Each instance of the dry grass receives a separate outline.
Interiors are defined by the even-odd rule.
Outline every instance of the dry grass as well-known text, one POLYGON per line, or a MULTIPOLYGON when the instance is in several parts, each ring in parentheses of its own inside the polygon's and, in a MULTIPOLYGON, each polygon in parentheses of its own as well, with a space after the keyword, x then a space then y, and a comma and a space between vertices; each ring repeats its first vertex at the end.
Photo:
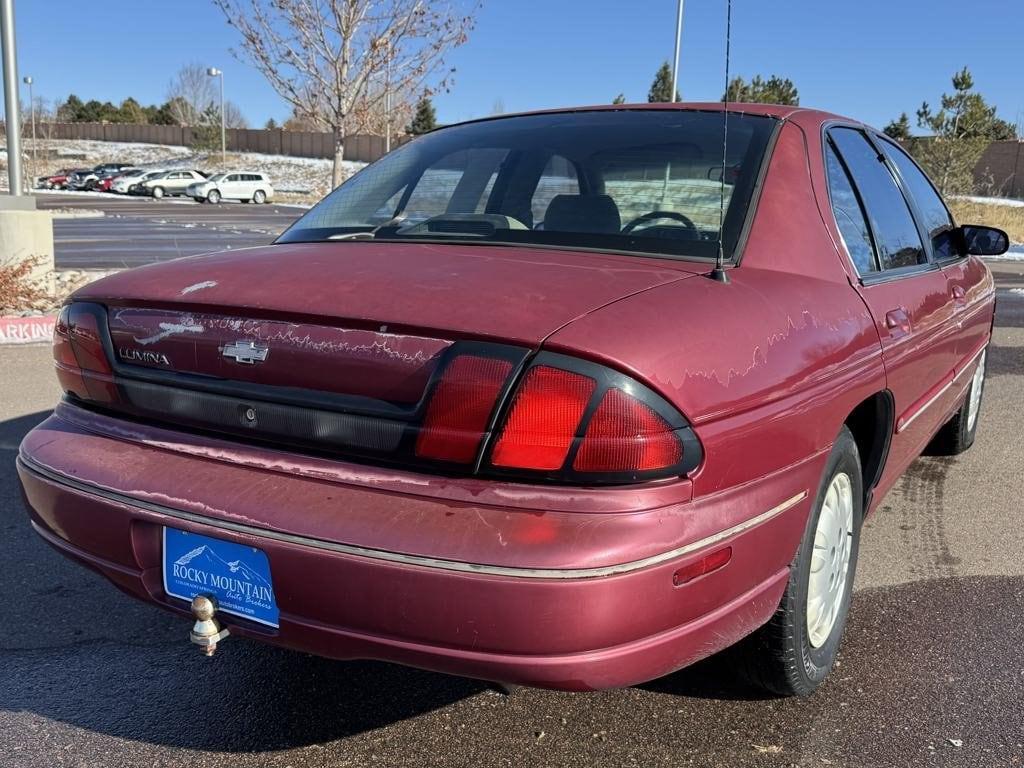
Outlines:
POLYGON ((959 224, 978 224, 996 227, 1007 232, 1012 242, 1019 243, 1024 243, 1024 206, 1014 206, 994 204, 984 204, 961 199, 953 199, 948 202, 956 219, 959 224))
POLYGON ((42 259, 36 258, 30 258, 18 263, 12 264, 0 264, 0 314, 10 311, 18 311, 37 308, 47 303, 47 295, 31 277, 42 259))

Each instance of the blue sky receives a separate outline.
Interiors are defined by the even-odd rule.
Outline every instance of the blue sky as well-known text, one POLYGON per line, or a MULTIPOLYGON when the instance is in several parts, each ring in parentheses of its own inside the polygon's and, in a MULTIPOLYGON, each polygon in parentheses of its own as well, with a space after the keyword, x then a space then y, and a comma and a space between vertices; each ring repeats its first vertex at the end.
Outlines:
MULTIPOLYGON (((969 65, 979 89, 1011 123, 1024 119, 1024 68, 1020 63, 1019 34, 1024 25, 1024 2, 1013 0, 855 0, 733 0, 733 72, 746 76, 775 73, 794 79, 803 104, 839 112, 880 126, 903 110, 911 115, 924 98, 936 103, 955 70, 969 65)), ((673 54, 676 0, 485 0, 469 42, 449 57, 457 72, 451 92, 435 97, 440 121, 449 122, 490 114, 499 100, 506 111, 607 102, 622 91, 630 101, 644 101, 656 67, 673 54)), ((73 92, 82 97, 118 102, 131 94, 145 103, 163 101, 169 81, 180 65, 194 60, 225 70, 227 96, 238 104, 252 125, 261 126, 269 116, 281 121, 290 111, 254 69, 233 59, 229 52, 236 34, 209 0, 89 0, 22 0, 16 4, 20 75, 34 75, 36 95, 53 100, 73 92)), ((687 0, 681 62, 681 92, 687 100, 719 99, 723 89, 725 0, 687 0)))

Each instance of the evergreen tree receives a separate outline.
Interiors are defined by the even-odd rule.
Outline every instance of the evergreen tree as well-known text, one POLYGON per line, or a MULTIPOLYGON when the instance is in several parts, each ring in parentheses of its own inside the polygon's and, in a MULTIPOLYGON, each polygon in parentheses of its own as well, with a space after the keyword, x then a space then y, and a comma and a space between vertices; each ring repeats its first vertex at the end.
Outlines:
POLYGON ((423 96, 417 104, 416 110, 412 121, 408 127, 407 132, 413 135, 420 135, 435 129, 437 125, 435 109, 429 96, 423 96))
POLYGON ((659 102, 681 101, 678 91, 676 91, 675 99, 672 99, 672 73, 667 60, 658 69, 649 91, 648 98, 648 102, 652 103, 659 102))
POLYGON ((625 98, 623 93, 619 93, 613 100, 611 103, 615 105, 625 104, 625 98))
POLYGON ((277 124, 275 119, 271 117, 271 118, 267 120, 264 126, 264 130, 275 130, 279 128, 278 124, 277 124))
POLYGON ((731 102, 762 103, 799 106, 799 96, 797 88, 791 80, 774 75, 765 80, 758 74, 748 83, 741 77, 736 77, 731 80, 726 93, 721 100, 731 102))
POLYGON ((911 137, 911 130, 909 118, 905 112, 897 119, 892 121, 883 128, 883 132, 891 138, 902 141, 908 141, 911 137))
POLYGON ((987 104, 983 97, 973 90, 975 81, 966 67, 952 77, 953 93, 942 94, 939 111, 934 111, 926 101, 917 112, 918 125, 933 134, 926 140, 915 142, 914 153, 917 160, 924 166, 943 194, 973 192, 973 170, 988 144, 993 140, 1017 137, 1013 126, 996 116, 996 108, 987 104))
POLYGON ((57 117, 60 122, 77 122, 81 121, 81 115, 84 105, 81 99, 74 94, 70 94, 64 102, 57 108, 57 117))
POLYGON ((123 100, 118 110, 118 122, 134 124, 142 124, 147 122, 147 118, 145 112, 139 103, 133 97, 129 97, 123 100))

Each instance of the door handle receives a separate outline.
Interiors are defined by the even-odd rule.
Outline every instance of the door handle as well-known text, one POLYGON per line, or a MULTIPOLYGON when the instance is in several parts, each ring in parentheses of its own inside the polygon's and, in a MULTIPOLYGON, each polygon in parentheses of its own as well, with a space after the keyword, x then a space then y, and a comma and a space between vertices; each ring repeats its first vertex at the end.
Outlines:
POLYGON ((905 308, 900 307, 890 310, 886 314, 886 326, 890 331, 890 335, 895 336, 900 336, 910 333, 911 329, 910 317, 905 308))
POLYGON ((966 293, 964 288, 959 285, 953 285, 951 289, 951 295, 955 306, 962 307, 966 305, 966 293))

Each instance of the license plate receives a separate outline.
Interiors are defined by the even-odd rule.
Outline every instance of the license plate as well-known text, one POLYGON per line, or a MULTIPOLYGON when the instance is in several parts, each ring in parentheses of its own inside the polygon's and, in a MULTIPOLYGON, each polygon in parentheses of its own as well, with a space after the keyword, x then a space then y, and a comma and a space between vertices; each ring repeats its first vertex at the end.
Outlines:
POLYGON ((274 594, 268 558, 264 552, 256 548, 165 527, 163 531, 163 578, 165 591, 168 595, 189 601, 198 594, 213 594, 217 599, 220 611, 274 627, 279 627, 279 612, 274 594))

